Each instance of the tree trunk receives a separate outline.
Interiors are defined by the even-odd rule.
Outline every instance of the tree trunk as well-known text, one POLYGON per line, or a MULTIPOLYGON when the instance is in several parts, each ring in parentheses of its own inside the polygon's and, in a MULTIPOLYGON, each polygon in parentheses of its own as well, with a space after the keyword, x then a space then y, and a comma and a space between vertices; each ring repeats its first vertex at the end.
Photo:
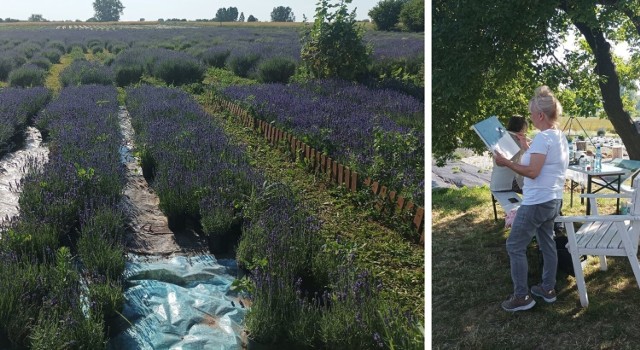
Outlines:
POLYGON ((616 132, 620 137, 625 147, 630 159, 640 160, 640 134, 635 126, 630 116, 624 109, 620 92, 620 85, 611 54, 611 46, 606 40, 603 33, 598 28, 592 28, 583 22, 579 22, 573 19, 573 23, 580 31, 587 41, 595 56, 596 62, 595 70, 599 77, 599 85, 603 100, 604 109, 616 132))

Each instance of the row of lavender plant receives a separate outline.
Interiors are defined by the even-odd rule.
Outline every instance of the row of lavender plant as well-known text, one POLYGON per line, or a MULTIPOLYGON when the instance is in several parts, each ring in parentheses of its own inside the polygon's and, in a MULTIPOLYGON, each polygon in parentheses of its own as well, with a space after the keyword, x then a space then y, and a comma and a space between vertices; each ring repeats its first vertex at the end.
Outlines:
POLYGON ((358 84, 334 80, 317 80, 306 83, 284 84, 269 84, 245 86, 231 86, 223 90, 223 94, 246 105, 256 116, 292 132, 315 148, 394 189, 402 190, 402 194, 419 203, 424 202, 424 104, 414 98, 391 90, 373 89, 358 84))
POLYGON ((47 89, 42 87, 28 89, 16 88, 7 88, 0 90, 0 158, 5 154, 13 149, 15 145, 22 141, 24 132, 31 119, 48 101, 51 95, 47 89))
POLYGON ((201 82, 204 76, 205 70, 205 66, 199 60, 192 56, 183 52, 179 52, 160 48, 147 48, 143 49, 134 49, 126 50, 118 55, 114 63, 117 85, 124 86, 138 82, 143 74, 155 77, 164 81, 168 84, 179 85, 201 82))
POLYGON ((132 125, 136 133, 136 144, 142 159, 143 170, 160 198, 160 207, 169 219, 169 224, 178 227, 182 226, 185 220, 200 221, 205 235, 223 235, 234 225, 238 223, 241 216, 242 203, 255 185, 262 182, 262 178, 248 164, 242 148, 230 143, 224 132, 203 110, 191 96, 181 90, 146 86, 127 89, 127 106, 132 117, 132 125))
POLYGON ((249 289, 253 303, 245 321, 251 340, 277 348, 375 349, 380 348, 422 349, 424 345, 419 318, 414 315, 398 312, 399 306, 381 297, 382 285, 366 270, 359 269, 355 263, 355 255, 349 252, 348 245, 338 241, 323 241, 319 233, 322 224, 295 195, 287 185, 271 184, 257 189, 246 207, 243 231, 237 254, 239 264, 251 270, 251 285, 249 289))
MULTIPOLYGON (((57 64, 59 50, 69 53, 73 48, 79 48, 85 53, 89 51, 96 53, 106 50, 114 55, 131 48, 142 50, 162 49, 179 52, 183 55, 171 58, 170 69, 160 67, 152 74, 174 85, 193 82, 202 63, 220 68, 228 68, 238 75, 245 77, 263 78, 259 71, 259 65, 272 65, 285 59, 290 66, 295 66, 300 59, 300 40, 298 31, 290 28, 225 28, 209 27, 205 28, 193 28, 150 30, 131 29, 101 32, 73 31, 46 30, 12 31, 9 37, 0 32, 0 80, 6 80, 10 71, 17 70, 16 79, 9 79, 22 86, 41 85, 48 64, 46 58, 57 64), (40 66, 24 65, 28 61, 40 66)), ((419 96, 424 80, 418 83, 405 81, 404 75, 420 76, 419 71, 424 53, 424 35, 413 34, 382 33, 371 31, 366 33, 364 40, 373 46, 374 65, 370 79, 374 85, 378 79, 386 86, 399 86, 406 91, 419 91, 414 95, 419 96), (413 89, 402 88, 409 83, 413 89)), ((128 66, 119 80, 126 82, 121 87, 130 83, 128 76, 135 76, 139 71, 128 66)), ((163 60, 168 59, 169 53, 163 53, 163 60)))
MULTIPOLYGON (((267 56, 282 55, 298 60, 300 51, 299 30, 292 28, 264 27, 212 27, 190 28, 150 28, 145 30, 120 28, 113 31, 102 31, 70 30, 62 31, 49 28, 5 31, 0 34, 0 51, 11 50, 25 42, 34 42, 42 46, 49 46, 48 40, 53 39, 57 42, 63 42, 68 46, 75 45, 91 50, 96 47, 108 47, 110 51, 119 51, 127 47, 160 47, 196 53, 214 47, 223 47, 233 52, 249 50, 255 52, 264 52, 267 56)), ((382 59, 420 56, 424 54, 424 34, 366 31, 364 41, 373 46, 374 59, 382 59)), ((16 53, 22 53, 26 49, 18 48, 16 53)))
POLYGON ((87 348, 96 349, 105 348, 107 323, 120 310, 123 299, 121 277, 124 267, 124 252, 122 242, 125 224, 120 204, 125 182, 125 172, 119 156, 121 137, 117 116, 118 110, 116 87, 95 86, 68 87, 37 116, 37 124, 46 136, 50 150, 49 159, 45 164, 33 168, 20 185, 21 191, 19 217, 3 235, 0 246, 5 262, 0 269, 3 291, 0 297, 0 332, 16 347, 27 347, 37 349, 63 348, 74 349, 87 348))
POLYGON ((153 178, 152 183, 160 198, 160 206, 170 219, 178 217, 200 217, 204 231, 210 235, 221 235, 236 217, 244 221, 237 256, 238 264, 251 270, 251 295, 253 303, 246 322, 251 337, 260 343, 286 343, 301 347, 312 345, 328 348, 366 349, 406 339, 407 329, 417 323, 410 320, 393 318, 397 331, 386 332, 384 321, 377 313, 388 314, 389 306, 378 297, 377 290, 371 290, 372 279, 367 272, 356 272, 354 266, 342 262, 343 256, 337 257, 332 249, 323 250, 318 230, 321 224, 296 197, 288 186, 264 181, 259 173, 247 163, 241 147, 232 145, 213 119, 204 113, 191 97, 179 90, 146 86, 127 90, 127 101, 136 135, 136 143, 142 159, 145 176, 153 178))
POLYGON ((63 43, 59 41, 35 40, 31 39, 17 40, 6 40, 0 41, 0 80, 8 81, 11 86, 27 87, 44 85, 46 74, 51 65, 60 62, 60 58, 65 52, 65 47, 63 43))

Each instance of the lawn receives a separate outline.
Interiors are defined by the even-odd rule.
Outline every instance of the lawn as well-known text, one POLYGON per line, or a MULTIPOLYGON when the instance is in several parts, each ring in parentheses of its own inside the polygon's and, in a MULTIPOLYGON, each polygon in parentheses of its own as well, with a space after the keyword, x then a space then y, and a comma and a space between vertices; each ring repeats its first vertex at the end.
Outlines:
MULTIPOLYGON (((504 228, 504 213, 499 209, 499 220, 494 222, 489 189, 485 186, 476 188, 442 189, 432 191, 432 344, 434 349, 544 349, 572 348, 603 349, 636 349, 640 340, 636 322, 640 321, 640 291, 626 258, 609 258, 609 271, 599 271, 596 257, 589 257, 585 275, 590 302, 588 309, 581 308, 574 278, 559 271, 557 279, 558 301, 548 305, 540 299, 532 310, 512 314, 502 310, 500 304, 512 291, 508 256, 504 245, 510 231, 504 228)), ((529 285, 538 284, 540 277, 537 252, 531 244, 529 251, 529 285)), ((569 193, 565 190, 564 215, 584 214, 585 207, 574 198, 573 208, 569 207, 569 193)), ((611 214, 615 207, 615 201, 602 202, 602 213, 611 214)))

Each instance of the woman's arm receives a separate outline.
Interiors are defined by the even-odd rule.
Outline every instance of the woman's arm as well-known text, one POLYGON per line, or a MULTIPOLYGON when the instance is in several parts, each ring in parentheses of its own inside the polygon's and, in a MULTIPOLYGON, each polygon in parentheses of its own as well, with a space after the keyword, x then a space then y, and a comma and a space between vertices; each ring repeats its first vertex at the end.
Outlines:
POLYGON ((538 153, 532 153, 530 157, 530 161, 529 165, 524 165, 513 162, 503 156, 503 155, 496 151, 495 154, 495 161, 498 166, 505 166, 509 168, 518 174, 529 178, 534 179, 539 175, 543 165, 546 159, 546 155, 538 153))

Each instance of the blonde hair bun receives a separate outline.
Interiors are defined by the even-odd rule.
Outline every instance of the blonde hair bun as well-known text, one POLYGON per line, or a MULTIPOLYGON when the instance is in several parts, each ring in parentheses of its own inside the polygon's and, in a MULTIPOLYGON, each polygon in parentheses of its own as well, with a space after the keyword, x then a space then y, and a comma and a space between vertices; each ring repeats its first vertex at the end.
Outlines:
POLYGON ((533 107, 537 110, 545 114, 549 121, 555 124, 558 120, 562 113, 562 107, 560 103, 552 91, 548 86, 544 85, 535 89, 534 96, 530 102, 530 112, 533 107))
POLYGON ((535 96, 537 97, 550 96, 550 97, 554 96, 553 92, 552 91, 548 86, 544 85, 543 86, 539 86, 539 87, 535 89, 535 96))

